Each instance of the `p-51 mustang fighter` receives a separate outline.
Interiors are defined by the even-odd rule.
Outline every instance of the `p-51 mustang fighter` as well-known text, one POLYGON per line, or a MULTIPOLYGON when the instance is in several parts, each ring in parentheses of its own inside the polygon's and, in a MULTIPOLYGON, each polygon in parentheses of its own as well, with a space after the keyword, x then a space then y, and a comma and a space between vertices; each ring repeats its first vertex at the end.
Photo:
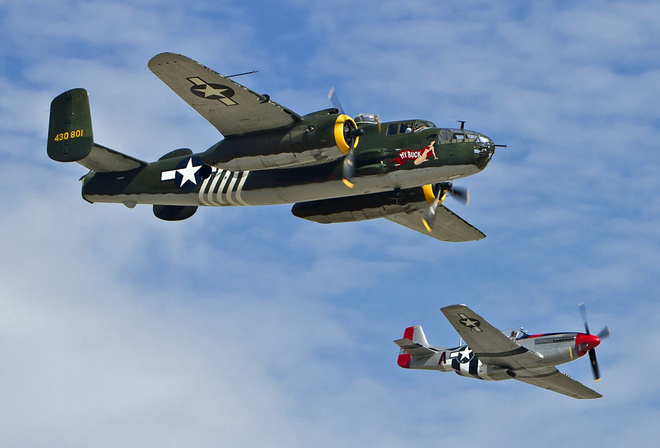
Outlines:
POLYGON ((464 129, 444 129, 424 120, 410 120, 382 123, 376 114, 364 114, 352 119, 344 114, 335 94, 330 96, 336 107, 301 116, 230 79, 184 56, 164 52, 151 59, 148 65, 152 72, 215 127, 225 138, 204 152, 196 153, 189 149, 177 149, 166 154, 156 162, 148 163, 97 144, 93 137, 88 95, 84 89, 69 90, 55 98, 51 105, 47 152, 52 159, 63 162, 77 162, 91 171, 82 178, 82 196, 89 202, 121 203, 131 208, 138 204, 152 204, 155 216, 165 220, 183 220, 193 215, 199 206, 232 206, 292 204, 294 216, 322 223, 349 222, 382 217, 440 240, 460 242, 485 238, 484 234, 440 204, 448 194, 467 203, 467 191, 453 186, 453 180, 479 173, 489 164, 497 145, 485 135, 464 129))
POLYGON ((454 348, 432 347, 427 341, 421 326, 413 326, 405 329, 403 338, 393 341, 401 348, 397 364, 404 368, 455 372, 462 376, 494 381, 514 379, 575 398, 583 399, 600 398, 601 395, 557 370, 555 366, 578 358, 588 353, 591 361, 594 378, 599 381, 600 374, 594 349, 610 334, 607 326, 597 335, 590 334, 583 302, 580 306, 586 333, 553 333, 530 335, 521 330, 501 332, 465 305, 454 305, 441 308, 442 312, 467 344, 454 348))

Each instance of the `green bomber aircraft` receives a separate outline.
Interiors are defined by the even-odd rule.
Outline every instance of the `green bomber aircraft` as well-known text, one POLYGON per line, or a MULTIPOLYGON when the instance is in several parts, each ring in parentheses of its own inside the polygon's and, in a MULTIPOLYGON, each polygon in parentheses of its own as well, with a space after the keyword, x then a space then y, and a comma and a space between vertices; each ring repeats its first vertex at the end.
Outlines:
POLYGON ((467 190, 452 186, 452 181, 481 172, 490 162, 497 145, 486 135, 464 129, 463 122, 458 129, 439 128, 429 121, 417 119, 382 123, 376 114, 362 114, 353 119, 344 114, 335 94, 330 95, 335 107, 301 116, 240 84, 182 55, 163 53, 152 58, 148 65, 152 72, 215 127, 225 138, 204 152, 196 153, 189 149, 175 149, 154 162, 147 163, 94 142, 88 94, 84 89, 73 89, 59 95, 51 103, 47 151, 50 158, 62 162, 76 162, 90 170, 82 179, 82 197, 89 202, 122 203, 131 209, 137 204, 151 204, 157 218, 174 221, 191 217, 199 206, 243 206, 293 204, 292 213, 298 217, 321 223, 346 222, 384 218, 440 240, 458 242, 483 239, 485 235, 441 204, 448 194, 467 203, 467 190))

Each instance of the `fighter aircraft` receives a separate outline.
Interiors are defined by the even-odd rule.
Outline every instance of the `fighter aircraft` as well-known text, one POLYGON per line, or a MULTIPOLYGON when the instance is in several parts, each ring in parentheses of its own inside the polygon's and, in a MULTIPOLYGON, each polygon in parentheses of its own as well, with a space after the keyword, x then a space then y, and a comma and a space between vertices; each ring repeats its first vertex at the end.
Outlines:
POLYGON ((514 379, 578 399, 601 398, 600 394, 557 370, 555 366, 574 360, 588 353, 595 380, 600 380, 600 373, 594 349, 610 334, 607 326, 596 335, 590 334, 583 302, 580 307, 585 327, 585 333, 551 333, 530 335, 521 329, 501 332, 465 305, 454 305, 441 308, 442 312, 467 344, 452 348, 435 347, 428 344, 422 326, 412 326, 405 329, 403 338, 393 341, 401 348, 397 364, 404 368, 455 372, 462 376, 494 381, 514 379))
POLYGON ((439 128, 429 121, 417 119, 381 123, 376 114, 362 114, 353 119, 344 114, 336 94, 328 95, 336 107, 301 116, 240 84, 182 55, 163 53, 152 58, 148 65, 153 73, 216 128, 225 138, 203 152, 195 153, 187 148, 172 150, 153 163, 147 163, 94 142, 88 94, 83 88, 72 89, 56 97, 51 104, 47 152, 54 161, 78 163, 90 170, 82 179, 82 197, 89 202, 122 203, 131 209, 137 204, 152 204, 154 215, 163 220, 182 220, 191 217, 199 206, 242 206, 293 204, 292 212, 295 216, 320 223, 350 222, 382 217, 440 240, 456 242, 478 240, 486 235, 441 205, 447 194, 467 203, 468 191, 454 186, 452 181, 481 172, 490 162, 497 145, 486 135, 465 129, 463 121, 458 129, 439 128))

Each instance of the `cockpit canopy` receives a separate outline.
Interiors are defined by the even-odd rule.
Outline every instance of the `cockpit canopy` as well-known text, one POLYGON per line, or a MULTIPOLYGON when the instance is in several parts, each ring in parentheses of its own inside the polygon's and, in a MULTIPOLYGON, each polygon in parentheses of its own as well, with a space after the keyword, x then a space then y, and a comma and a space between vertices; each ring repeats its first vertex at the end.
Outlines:
POLYGON ((403 134, 414 133, 424 129, 429 128, 435 127, 435 124, 429 121, 421 120, 413 120, 409 121, 389 123, 387 129, 387 135, 403 134))
POLYGON ((472 131, 455 129, 442 129, 439 133, 439 139, 442 141, 473 141, 484 144, 489 142, 489 140, 486 136, 472 131))
POLYGON ((354 120, 357 125, 364 124, 378 124, 380 123, 380 119, 378 115, 369 113, 363 113, 365 114, 360 114, 355 117, 354 120))
POLYGON ((506 335, 508 337, 513 340, 525 339, 525 338, 529 337, 528 333, 521 327, 520 329, 511 329, 503 330, 502 333, 506 335))

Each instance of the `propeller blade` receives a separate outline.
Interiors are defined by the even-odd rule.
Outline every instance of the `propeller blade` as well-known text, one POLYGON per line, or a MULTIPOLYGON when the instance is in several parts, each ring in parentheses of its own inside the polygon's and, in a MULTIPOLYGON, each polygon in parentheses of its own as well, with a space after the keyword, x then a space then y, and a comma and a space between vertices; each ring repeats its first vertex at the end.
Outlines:
POLYGON ((439 206, 440 198, 442 195, 442 189, 435 197, 433 201, 425 213, 422 219, 422 222, 426 230, 430 233, 432 232, 433 223, 434 223, 438 206, 439 206))
POLYGON ((456 187, 452 186, 452 187, 449 191, 453 198, 462 203, 465 205, 469 205, 469 190, 466 188, 460 187, 456 187))
MULTIPOLYGON (((598 364, 596 356, 595 349, 591 348, 588 352, 592 369, 594 380, 597 381, 601 378, 600 374, 600 370, 598 364)), ((584 324, 586 334, 590 334, 586 311, 585 303, 581 302, 579 305, 580 310, 584 324)), ((609 337, 610 333, 609 327, 606 326, 595 336, 602 340, 603 339, 609 337)))
POLYGON ((596 354, 594 349, 593 349, 588 352, 592 369, 594 380, 597 381, 601 378, 600 376, 600 372, 596 357, 596 354))
POLYGON ((355 170, 355 162, 354 145, 352 145, 348 153, 344 158, 343 164, 342 175, 342 180, 344 184, 350 188, 353 188, 354 184, 352 182, 353 177, 355 170))
POLYGON ((350 141, 351 145, 349 151, 344 158, 342 172, 342 180, 346 186, 352 189, 354 185, 352 181, 355 171, 355 166, 356 162, 355 153, 356 142, 360 136, 364 135, 364 131, 360 129, 354 128, 350 130, 350 141))
POLYGON ((597 335, 601 340, 606 338, 610 336, 610 331, 608 326, 605 326, 597 335))
POLYGON ((338 109, 341 114, 344 114, 344 110, 341 104, 338 96, 333 86, 331 88, 328 93, 328 97, 334 106, 338 109))
POLYGON ((579 305, 580 313, 581 311, 582 318, 585 328, 586 334, 590 334, 587 318, 586 313, 586 309, 585 304, 586 303, 582 302, 579 305))

